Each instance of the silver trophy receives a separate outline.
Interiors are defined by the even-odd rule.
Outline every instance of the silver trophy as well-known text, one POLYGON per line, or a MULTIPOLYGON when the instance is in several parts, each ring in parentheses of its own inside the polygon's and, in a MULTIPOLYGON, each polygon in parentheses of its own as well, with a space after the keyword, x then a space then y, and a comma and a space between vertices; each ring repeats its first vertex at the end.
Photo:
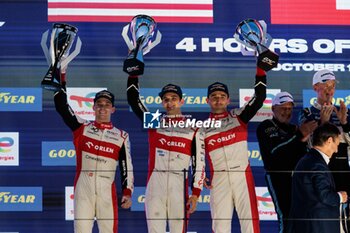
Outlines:
POLYGON ((129 53, 127 59, 124 61, 123 70, 130 75, 142 75, 144 71, 144 62, 143 55, 147 54, 150 50, 160 43, 161 39, 161 34, 159 30, 156 31, 156 24, 155 20, 151 17, 146 15, 136 15, 132 20, 130 24, 126 25, 123 29, 122 35, 129 49, 129 53), (132 39, 129 39, 128 32, 130 27, 130 31, 132 39), (153 42, 151 39, 154 37, 155 32, 157 34, 153 42))
MULTIPOLYGON (((278 63, 279 55, 268 49, 269 46, 272 40, 271 36, 266 32, 266 27, 267 29, 266 23, 262 20, 258 21, 254 19, 246 19, 238 24, 234 36, 235 39, 246 47, 254 50, 254 52, 258 54, 258 67, 259 67, 266 71, 270 70, 275 67, 276 67, 278 63)), ((244 52, 244 50, 241 52, 244 54, 249 54, 249 52, 244 52)))
POLYGON ((69 62, 80 53, 81 46, 81 42, 79 38, 76 44, 75 50, 70 55, 69 53, 76 36, 78 29, 71 25, 60 23, 54 23, 51 34, 50 45, 50 49, 48 49, 46 43, 48 35, 48 30, 43 34, 41 44, 43 50, 47 61, 49 63, 50 67, 40 85, 45 89, 53 91, 58 91, 61 87, 60 72, 64 73, 67 68, 69 62))

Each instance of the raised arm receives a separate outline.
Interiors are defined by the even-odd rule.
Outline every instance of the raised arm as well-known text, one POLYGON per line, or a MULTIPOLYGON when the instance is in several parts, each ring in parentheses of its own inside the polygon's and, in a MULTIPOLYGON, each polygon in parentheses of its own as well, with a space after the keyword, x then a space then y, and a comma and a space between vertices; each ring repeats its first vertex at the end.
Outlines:
POLYGON ((237 110, 235 109, 234 108, 235 113, 243 122, 247 124, 254 116, 259 109, 261 108, 266 97, 266 72, 260 68, 258 66, 257 69, 254 88, 255 89, 255 93, 253 97, 241 108, 237 110))
POLYGON ((56 110, 61 116, 66 125, 73 131, 74 131, 79 128, 82 124, 78 120, 74 113, 74 112, 69 105, 67 101, 66 86, 65 77, 65 73, 63 74, 62 72, 61 77, 62 83, 62 87, 60 91, 54 93, 54 101, 56 110))
POLYGON ((140 120, 143 121, 143 113, 148 111, 147 107, 141 102, 140 98, 139 89, 138 76, 130 76, 128 77, 127 88, 127 96, 128 104, 129 104, 133 111, 140 120))

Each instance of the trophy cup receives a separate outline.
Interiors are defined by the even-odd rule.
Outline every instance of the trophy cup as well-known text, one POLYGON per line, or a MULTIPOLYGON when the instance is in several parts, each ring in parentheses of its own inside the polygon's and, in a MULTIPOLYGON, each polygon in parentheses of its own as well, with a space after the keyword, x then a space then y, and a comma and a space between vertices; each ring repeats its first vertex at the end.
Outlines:
POLYGON ((142 75, 144 71, 143 55, 147 54, 153 47, 160 43, 161 39, 161 34, 159 30, 157 31, 157 35, 153 43, 151 40, 155 33, 156 23, 152 17, 145 15, 136 15, 132 20, 130 24, 127 25, 123 28, 122 35, 130 51, 126 60, 124 61, 123 70, 130 75, 142 75), (128 36, 128 32, 129 28, 132 36, 132 40, 130 40, 128 36))
MULTIPOLYGON (((266 23, 262 20, 258 21, 253 19, 246 19, 238 24, 235 31, 234 38, 239 42, 248 48, 253 49, 255 54, 258 53, 258 59, 257 66, 264 70, 268 71, 277 66, 279 57, 279 55, 268 49, 269 46, 272 40, 271 36, 266 32, 266 23)), ((246 53, 242 50, 243 55, 249 55, 249 53, 246 53)))
POLYGON ((50 67, 40 85, 45 89, 53 91, 58 91, 61 87, 60 73, 65 71, 69 62, 80 53, 81 43, 80 39, 78 38, 74 52, 69 55, 69 52, 71 48, 78 30, 77 28, 71 25, 60 23, 54 23, 53 28, 51 34, 50 45, 50 49, 47 48, 46 43, 48 35, 48 30, 43 34, 41 44, 43 50, 47 61, 49 63, 50 67))

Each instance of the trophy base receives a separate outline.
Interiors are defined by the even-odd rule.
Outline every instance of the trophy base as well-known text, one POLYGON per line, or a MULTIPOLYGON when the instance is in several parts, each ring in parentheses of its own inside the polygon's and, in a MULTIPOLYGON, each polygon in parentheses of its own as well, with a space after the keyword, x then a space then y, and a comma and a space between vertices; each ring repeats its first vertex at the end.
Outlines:
POLYGON ((135 58, 130 58, 132 59, 127 59, 124 61, 123 70, 125 72, 129 74, 130 75, 142 75, 144 72, 144 63, 135 58))
POLYGON ((61 90, 62 86, 58 83, 51 81, 46 80, 44 79, 41 83, 42 88, 43 88, 47 90, 56 92, 60 90, 61 90))
POLYGON ((275 53, 270 50, 267 50, 259 54, 258 59, 257 66, 266 71, 268 71, 272 69, 277 66, 279 58, 279 56, 275 53))

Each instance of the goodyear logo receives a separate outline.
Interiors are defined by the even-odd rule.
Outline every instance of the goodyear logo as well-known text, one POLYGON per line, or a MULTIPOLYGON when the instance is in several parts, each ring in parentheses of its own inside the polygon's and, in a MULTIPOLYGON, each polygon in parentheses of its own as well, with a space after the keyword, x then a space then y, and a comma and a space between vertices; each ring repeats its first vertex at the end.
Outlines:
POLYGON ((40 88, 2 88, 0 92, 0 111, 42 111, 42 89, 40 88))
MULTIPOLYGON (((349 96, 350 90, 337 90, 334 95, 333 101, 332 102, 333 104, 338 106, 340 105, 340 101, 343 101, 348 108, 350 105, 350 94, 349 96)), ((303 91, 303 107, 309 107, 314 104, 317 100, 316 94, 314 90, 310 89, 306 89, 304 90, 303 91)))
POLYGON ((0 211, 42 211, 42 187, 8 187, 2 186, 0 189, 0 211))
MULTIPOLYGON (((135 187, 134 190, 132 197, 132 200, 133 204, 131 207, 131 211, 144 211, 145 193, 146 188, 144 187, 135 187)), ((203 189, 199 198, 198 197, 197 210, 195 211, 210 211, 210 191, 207 189, 203 188, 203 189)))
POLYGON ((69 141, 57 141, 45 142, 46 141, 42 142, 42 166, 75 166, 76 164, 76 151, 75 151, 73 143, 69 141))
MULTIPOLYGON (((207 112, 210 110, 208 105, 206 101, 207 97, 207 89, 203 88, 183 88, 183 98, 185 103, 182 107, 183 111, 203 112, 207 112)), ((159 88, 142 88, 140 91, 140 98, 142 102, 146 105, 150 112, 154 112, 161 107, 161 99, 158 95, 162 87, 159 88)))
POLYGON ((261 156, 258 143, 256 142, 249 142, 248 145, 248 155, 251 167, 252 166, 261 167, 263 166, 263 162, 261 156))

